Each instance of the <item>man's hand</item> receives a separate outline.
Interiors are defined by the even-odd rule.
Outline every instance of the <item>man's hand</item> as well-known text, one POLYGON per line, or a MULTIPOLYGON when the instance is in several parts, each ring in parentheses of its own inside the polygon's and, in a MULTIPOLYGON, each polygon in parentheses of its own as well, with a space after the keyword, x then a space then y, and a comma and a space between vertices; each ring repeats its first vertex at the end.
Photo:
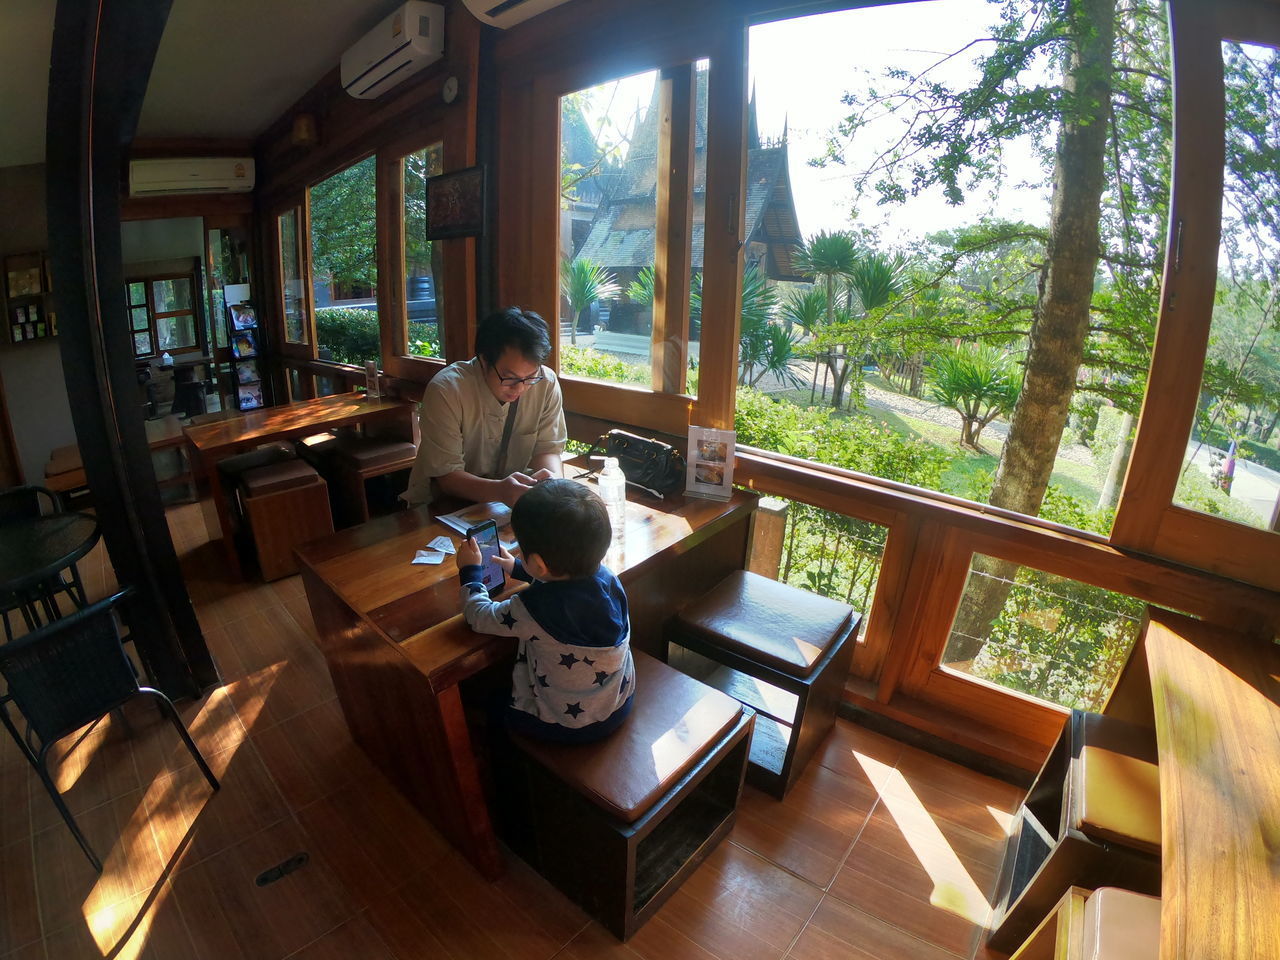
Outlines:
POLYGON ((469 565, 479 565, 482 561, 482 557, 480 549, 474 538, 470 537, 460 544, 457 550, 457 562, 460 568, 469 565))
POLYGON ((536 484, 545 480, 554 479, 557 475, 547 468, 543 468, 538 470, 531 475, 531 478, 536 484))
POLYGON ((501 567, 509 577, 514 569, 515 558, 500 542, 498 552, 495 558, 495 562, 501 567))
POLYGON ((498 482, 500 494, 499 499, 508 506, 514 506, 521 496, 536 484, 535 479, 521 472, 515 472, 498 482))

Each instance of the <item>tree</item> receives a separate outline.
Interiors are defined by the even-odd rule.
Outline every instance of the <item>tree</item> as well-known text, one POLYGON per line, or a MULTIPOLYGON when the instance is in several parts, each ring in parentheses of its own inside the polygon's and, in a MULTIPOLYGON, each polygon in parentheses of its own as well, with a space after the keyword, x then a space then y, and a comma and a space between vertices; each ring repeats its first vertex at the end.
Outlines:
POLYGON ((576 332, 581 312, 596 302, 617 297, 620 289, 615 276, 602 266, 589 259, 581 259, 561 261, 561 293, 569 301, 571 344, 576 346, 576 332))
MULTIPOLYGON (((854 269, 858 256, 856 244, 851 233, 822 231, 809 239, 797 252, 794 261, 799 270, 821 282, 825 292, 825 325, 829 330, 835 327, 837 320, 837 282, 846 279, 854 269)), ((842 343, 833 343, 829 336, 816 335, 814 345, 816 350, 826 349, 818 358, 827 364, 833 378, 832 407, 839 408, 842 404, 843 390, 849 375, 849 360, 842 343)), ((848 312, 844 311, 838 316, 842 323, 849 320, 848 312)))
POLYGON ((776 293, 754 263, 744 273, 742 289, 742 306, 739 347, 739 385, 756 386, 764 376, 771 374, 793 386, 799 386, 800 380, 790 368, 797 358, 793 353, 794 343, 783 327, 773 322, 773 313, 777 305, 776 293))
POLYGON ((339 172, 310 188, 310 209, 313 276, 316 282, 376 287, 377 268, 376 255, 376 195, 375 186, 376 158, 372 156, 339 172))
POLYGON ((1020 388, 1017 365, 1010 356, 993 346, 985 344, 967 344, 939 352, 932 360, 930 378, 930 395, 933 400, 957 411, 962 419, 961 444, 980 451, 979 441, 982 430, 997 416, 1008 415, 1014 407, 1020 388))

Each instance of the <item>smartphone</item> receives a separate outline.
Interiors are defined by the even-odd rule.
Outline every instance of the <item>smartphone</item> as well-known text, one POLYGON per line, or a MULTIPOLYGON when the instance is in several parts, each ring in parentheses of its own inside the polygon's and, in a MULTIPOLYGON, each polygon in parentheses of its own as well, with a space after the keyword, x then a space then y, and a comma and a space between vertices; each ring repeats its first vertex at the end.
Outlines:
POLYGON ((481 581, 491 596, 501 591, 505 584, 505 572, 496 560, 499 550, 498 528, 495 520, 491 519, 471 527, 467 531, 467 538, 474 537, 481 553, 481 562, 482 568, 481 581))

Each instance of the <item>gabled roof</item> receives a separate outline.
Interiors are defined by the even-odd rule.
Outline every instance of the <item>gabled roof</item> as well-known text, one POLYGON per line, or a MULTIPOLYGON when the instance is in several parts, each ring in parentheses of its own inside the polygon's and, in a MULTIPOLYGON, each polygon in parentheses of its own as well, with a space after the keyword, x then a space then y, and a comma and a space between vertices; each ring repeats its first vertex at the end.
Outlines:
MULTIPOLYGON (((588 258, 615 272, 632 273, 653 262, 656 238, 657 90, 644 117, 638 122, 622 172, 607 196, 600 202, 590 232, 574 259, 588 258)), ((789 176, 786 138, 777 145, 760 146, 759 141, 747 154, 746 242, 764 244, 768 249, 762 261, 768 276, 777 280, 802 280, 792 264, 793 246, 802 242, 789 176)), ((702 270, 706 173, 706 71, 699 72, 695 133, 694 206, 692 269, 702 270)), ((750 130, 755 131, 754 100, 750 110, 750 130)))

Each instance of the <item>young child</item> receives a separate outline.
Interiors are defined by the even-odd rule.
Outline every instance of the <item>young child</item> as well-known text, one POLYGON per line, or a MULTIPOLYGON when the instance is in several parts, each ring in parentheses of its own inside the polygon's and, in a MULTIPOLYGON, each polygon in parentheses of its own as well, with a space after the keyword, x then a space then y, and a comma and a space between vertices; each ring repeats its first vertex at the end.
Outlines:
POLYGON ((466 621, 478 632, 519 638, 507 719, 508 728, 532 737, 563 742, 587 742, 600 739, 618 728, 629 712, 634 691, 634 666, 629 644, 628 603, 620 580, 601 563, 612 539, 609 518, 603 502, 595 493, 569 479, 551 479, 536 484, 515 503, 510 521, 523 555, 523 562, 501 549, 498 559, 508 574, 533 585, 503 603, 492 601, 480 580, 480 550, 472 539, 460 545, 457 555, 466 621))

